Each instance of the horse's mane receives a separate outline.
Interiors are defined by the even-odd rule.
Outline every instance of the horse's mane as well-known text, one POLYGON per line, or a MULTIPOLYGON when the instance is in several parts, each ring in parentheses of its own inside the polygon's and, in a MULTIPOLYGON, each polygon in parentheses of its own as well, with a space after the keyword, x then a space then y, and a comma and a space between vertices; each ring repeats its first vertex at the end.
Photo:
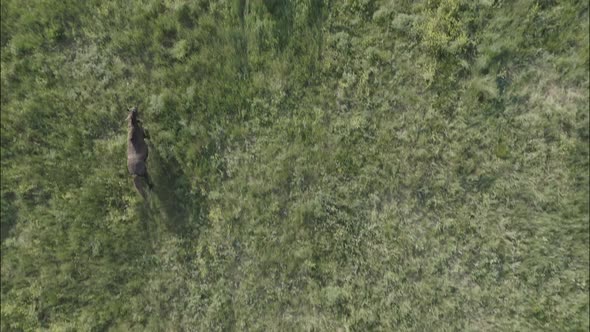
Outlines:
POLYGON ((128 117, 128 139, 131 140, 134 136, 136 130, 138 129, 139 125, 139 124, 136 113, 135 115, 131 113, 128 117))

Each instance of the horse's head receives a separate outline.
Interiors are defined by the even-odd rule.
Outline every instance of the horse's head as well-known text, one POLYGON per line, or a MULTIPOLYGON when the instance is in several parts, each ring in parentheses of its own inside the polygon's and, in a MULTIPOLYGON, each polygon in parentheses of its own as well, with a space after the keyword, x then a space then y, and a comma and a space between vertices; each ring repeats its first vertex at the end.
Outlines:
POLYGON ((131 124, 136 125, 138 120, 138 111, 137 106, 135 106, 127 110, 129 111, 127 119, 131 124))

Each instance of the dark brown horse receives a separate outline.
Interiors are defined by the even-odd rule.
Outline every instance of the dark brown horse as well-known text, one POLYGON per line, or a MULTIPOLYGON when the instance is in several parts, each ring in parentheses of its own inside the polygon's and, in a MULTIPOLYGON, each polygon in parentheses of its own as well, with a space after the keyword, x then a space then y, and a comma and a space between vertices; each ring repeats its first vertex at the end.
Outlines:
POLYGON ((137 107, 134 107, 129 110, 129 114, 127 118, 128 124, 128 137, 127 141, 128 145, 127 150, 127 165, 129 173, 132 175, 135 187, 141 196, 145 199, 146 197, 146 192, 142 178, 146 181, 150 189, 153 187, 147 170, 148 147, 145 141, 146 133, 142 127, 138 117, 138 112, 137 107))

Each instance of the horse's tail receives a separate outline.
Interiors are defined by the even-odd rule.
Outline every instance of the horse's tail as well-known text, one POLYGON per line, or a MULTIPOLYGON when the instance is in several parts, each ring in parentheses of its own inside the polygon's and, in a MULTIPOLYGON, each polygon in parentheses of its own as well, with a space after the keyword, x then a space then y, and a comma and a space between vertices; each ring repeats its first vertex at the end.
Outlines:
POLYGON ((143 198, 144 200, 147 198, 145 189, 144 184, 140 176, 136 175, 133 175, 133 180, 135 187, 138 192, 143 198))

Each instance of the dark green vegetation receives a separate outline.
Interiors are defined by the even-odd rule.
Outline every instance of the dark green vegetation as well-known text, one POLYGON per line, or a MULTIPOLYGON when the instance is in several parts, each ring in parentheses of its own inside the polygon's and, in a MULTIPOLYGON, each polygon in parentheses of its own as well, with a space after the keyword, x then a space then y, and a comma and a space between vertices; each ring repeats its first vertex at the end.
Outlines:
POLYGON ((589 329, 589 122, 588 1, 355 0, 337 1, 304 0, 172 1, 1 1, 1 121, 2 331, 44 329, 60 331, 114 330, 359 331, 584 331, 589 329), (151 136, 149 167, 155 187, 146 203, 135 191, 126 170, 126 108, 136 104, 151 136))

